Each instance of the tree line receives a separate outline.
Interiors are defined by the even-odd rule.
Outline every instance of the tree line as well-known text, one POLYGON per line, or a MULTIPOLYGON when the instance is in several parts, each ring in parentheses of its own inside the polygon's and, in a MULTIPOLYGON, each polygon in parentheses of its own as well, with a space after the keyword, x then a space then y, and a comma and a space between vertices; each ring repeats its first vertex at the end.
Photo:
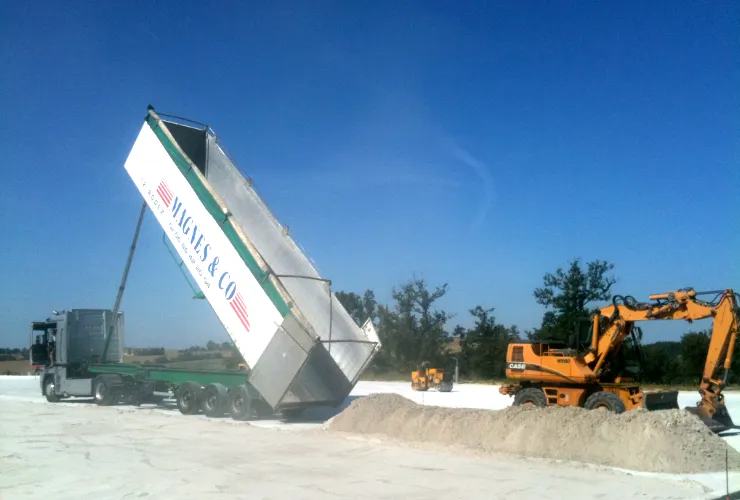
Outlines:
MULTIPOLYGON (((577 258, 570 261, 568 266, 544 275, 542 285, 533 291, 534 300, 544 308, 540 326, 523 332, 516 326, 499 323, 494 313, 495 308, 478 304, 468 310, 473 326, 465 327, 451 322, 453 315, 437 305, 448 291, 448 284, 431 286, 422 279, 414 278, 392 289, 390 305, 378 304, 374 291, 369 289, 361 294, 341 290, 335 294, 359 326, 371 318, 384 345, 367 371, 372 375, 393 374, 407 374, 423 361, 449 369, 454 368, 456 357, 461 377, 476 380, 504 378, 507 344, 522 340, 562 341, 567 347, 582 349, 590 342, 591 317, 606 302, 611 302, 616 279, 612 273, 615 265, 598 259, 584 264, 577 258)), ((643 383, 667 385, 698 384, 704 367, 711 329, 685 332, 679 340, 650 343, 634 350, 630 338, 625 343, 622 362, 635 365, 637 378, 643 383)), ((739 381, 740 365, 736 359, 732 365, 729 384, 739 381)))
POLYGON ((2 347, 0 350, 0 362, 13 361, 20 359, 28 359, 29 355, 29 348, 8 348, 2 347))

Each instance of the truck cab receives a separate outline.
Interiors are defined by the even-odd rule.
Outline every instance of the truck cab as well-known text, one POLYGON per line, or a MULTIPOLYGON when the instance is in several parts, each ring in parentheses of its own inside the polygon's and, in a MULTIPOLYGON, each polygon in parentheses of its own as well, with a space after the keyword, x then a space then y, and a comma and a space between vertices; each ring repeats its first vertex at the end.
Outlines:
POLYGON ((29 363, 33 372, 37 374, 41 372, 45 367, 51 365, 55 354, 56 336, 56 322, 47 321, 31 323, 31 339, 29 353, 29 363))
POLYGON ((121 363, 123 352, 123 313, 119 313, 111 338, 105 360, 101 359, 105 346, 105 337, 113 319, 112 311, 105 309, 74 309, 67 311, 53 311, 52 316, 43 321, 35 321, 31 323, 30 364, 40 376, 40 392, 51 402, 68 397, 92 397, 92 379, 96 375, 88 371, 89 364, 104 362, 121 363))

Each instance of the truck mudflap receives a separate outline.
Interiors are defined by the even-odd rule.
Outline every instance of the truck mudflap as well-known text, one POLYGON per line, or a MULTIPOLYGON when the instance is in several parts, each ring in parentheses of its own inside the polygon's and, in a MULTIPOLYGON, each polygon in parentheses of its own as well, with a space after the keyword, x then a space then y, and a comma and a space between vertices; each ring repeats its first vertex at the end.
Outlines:
POLYGON ((678 400, 678 390, 663 390, 659 391, 643 392, 643 407, 649 411, 675 409, 679 409, 678 400))
POLYGON ((716 409, 715 413, 711 416, 706 415, 702 410, 700 406, 690 407, 686 407, 685 410, 701 419, 704 424, 712 431, 717 434, 731 429, 737 428, 734 423, 727 409, 724 404, 720 404, 716 409))

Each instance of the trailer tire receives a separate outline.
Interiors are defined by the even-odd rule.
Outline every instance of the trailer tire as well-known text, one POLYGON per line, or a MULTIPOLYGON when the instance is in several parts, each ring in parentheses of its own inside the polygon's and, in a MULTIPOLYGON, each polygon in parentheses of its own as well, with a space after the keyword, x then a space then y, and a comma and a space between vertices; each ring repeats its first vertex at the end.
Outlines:
POLYGON ((200 384, 192 381, 187 381, 180 385, 177 390, 175 395, 178 409, 183 415, 191 415, 199 412, 201 405, 201 400, 202 390, 200 384))
POLYGON ((53 376, 49 376, 45 378, 43 387, 44 395, 48 402, 59 402, 59 397, 55 393, 55 385, 53 376))
POLYGON ((543 390, 538 387, 527 387, 529 388, 524 388, 516 392, 513 403, 514 406, 524 406, 547 407, 547 399, 543 390))
POLYGON ((603 408, 618 414, 625 412, 626 408, 624 404, 616 394, 606 391, 599 391, 590 395, 584 404, 584 409, 591 410, 603 408))
POLYGON ((246 385, 240 385, 232 388, 229 394, 229 413, 232 419, 237 420, 246 420, 252 415, 252 398, 246 385))
POLYGON ((116 403, 120 397, 120 391, 122 384, 120 384, 120 378, 116 375, 99 375, 94 378, 92 382, 92 393, 96 404, 100 406, 108 406, 116 403))
POLYGON ((202 410, 205 415, 211 418, 220 418, 224 416, 229 404, 229 395, 226 387, 219 383, 213 383, 205 387, 202 396, 202 410))

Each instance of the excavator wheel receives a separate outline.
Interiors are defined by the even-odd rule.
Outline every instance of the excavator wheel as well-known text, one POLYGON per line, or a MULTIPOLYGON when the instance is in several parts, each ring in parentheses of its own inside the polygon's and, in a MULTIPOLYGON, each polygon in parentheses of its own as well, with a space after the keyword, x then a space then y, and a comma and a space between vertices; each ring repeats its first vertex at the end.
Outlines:
POLYGON ((617 395, 613 393, 605 391, 599 391, 590 395, 587 399, 583 407, 588 410, 603 408, 616 413, 622 413, 626 411, 625 405, 617 395))
POLYGON ((513 406, 522 406, 547 407, 547 399, 543 390, 535 387, 530 387, 519 390, 514 397, 513 406))

